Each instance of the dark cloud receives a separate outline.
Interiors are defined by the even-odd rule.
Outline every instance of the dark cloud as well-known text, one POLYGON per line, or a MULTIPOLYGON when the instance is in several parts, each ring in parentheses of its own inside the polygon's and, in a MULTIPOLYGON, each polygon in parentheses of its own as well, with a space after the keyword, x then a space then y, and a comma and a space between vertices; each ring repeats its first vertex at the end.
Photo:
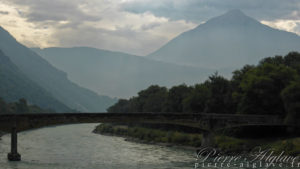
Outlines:
POLYGON ((7 11, 0 11, 0 15, 8 15, 10 13, 7 11))
MULTIPOLYGON (((135 13, 142 13, 147 11, 151 12, 157 16, 162 16, 170 18, 174 20, 182 19, 192 21, 197 23, 208 20, 209 18, 220 15, 225 12, 232 9, 239 9, 243 11, 247 14, 257 19, 271 20, 276 19, 285 19, 290 18, 292 13, 300 10, 300 0, 235 0, 173 0, 150 0, 148 1, 130 1, 123 4, 122 8, 123 10, 135 13)), ((297 16, 299 17, 299 11, 297 16)))

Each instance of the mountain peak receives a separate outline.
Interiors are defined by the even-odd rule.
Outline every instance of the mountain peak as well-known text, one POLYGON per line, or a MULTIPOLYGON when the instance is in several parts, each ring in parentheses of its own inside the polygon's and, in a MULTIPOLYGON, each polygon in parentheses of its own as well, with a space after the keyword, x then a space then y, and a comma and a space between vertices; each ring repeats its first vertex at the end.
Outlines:
POLYGON ((234 9, 230 10, 223 15, 233 15, 234 16, 241 15, 245 16, 245 14, 239 9, 234 9))
POLYGON ((224 14, 211 19, 206 22, 207 24, 220 25, 244 25, 250 23, 259 23, 259 22, 243 13, 241 10, 237 9, 232 9, 234 10, 230 10, 224 14))
POLYGON ((283 55, 291 51, 300 51, 300 38, 295 34, 290 33, 271 28, 248 16, 241 11, 236 9, 234 9, 214 18, 210 19, 192 30, 183 33, 166 44, 162 47, 148 56, 164 62, 176 63, 174 64, 211 68, 228 70, 232 68, 237 68, 242 65, 249 64, 256 64, 262 57, 277 55, 283 55))
POLYGON ((244 14, 241 10, 237 9, 232 9, 234 10, 230 10, 224 14, 220 16, 221 18, 226 19, 231 19, 237 21, 241 20, 245 20, 252 19, 252 18, 244 14))

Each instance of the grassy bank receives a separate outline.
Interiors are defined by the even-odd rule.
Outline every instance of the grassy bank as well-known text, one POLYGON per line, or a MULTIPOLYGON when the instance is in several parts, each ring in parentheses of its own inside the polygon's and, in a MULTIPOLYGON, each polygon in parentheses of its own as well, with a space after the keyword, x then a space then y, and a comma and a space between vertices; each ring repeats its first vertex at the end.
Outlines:
POLYGON ((94 132, 97 133, 107 135, 113 135, 117 136, 126 137, 131 140, 148 143, 168 143, 178 145, 197 147, 201 145, 202 136, 199 134, 189 134, 181 132, 173 131, 164 131, 156 129, 151 129, 139 127, 129 127, 122 125, 100 124, 95 128, 94 132))
MULTIPOLYGON (((129 140, 141 142, 146 143, 159 143, 171 145, 187 146, 196 147, 201 147, 202 134, 194 134, 186 133, 175 131, 164 131, 156 129, 145 128, 141 127, 130 127, 123 125, 101 124, 95 128, 94 132, 105 135, 111 135, 125 137, 129 140)), ((267 139, 240 139, 232 137, 221 135, 217 135, 215 138, 216 148, 220 149, 222 152, 235 153, 243 153, 248 152, 252 150, 256 147, 262 147, 262 149, 270 149, 274 150, 274 152, 280 154, 283 150, 287 154, 297 156, 300 152, 300 138, 289 138, 267 139)))

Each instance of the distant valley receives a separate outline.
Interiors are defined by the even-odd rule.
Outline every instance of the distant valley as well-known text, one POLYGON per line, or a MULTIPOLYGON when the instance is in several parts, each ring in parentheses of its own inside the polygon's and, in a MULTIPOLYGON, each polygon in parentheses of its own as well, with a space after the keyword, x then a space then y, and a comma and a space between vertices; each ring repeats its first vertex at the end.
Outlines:
MULTIPOLYGON (((291 51, 300 51, 300 37, 296 34, 275 29, 262 24, 238 10, 232 10, 220 16, 211 19, 192 30, 182 33, 157 50, 147 56, 139 56, 118 52, 86 47, 60 48, 47 48, 43 49, 35 48, 29 49, 16 41, 7 31, 0 27, 0 47, 2 59, 1 63, 9 62, 12 66, 10 76, 16 83, 7 82, 7 76, 2 75, 2 91, 8 91, 0 96, 7 100, 14 100, 20 97, 26 97, 33 104, 46 108, 54 106, 56 111, 74 110, 88 112, 106 111, 108 107, 116 103, 117 98, 129 98, 137 94, 137 92, 154 84, 168 87, 183 84, 195 84, 205 80, 216 71, 226 77, 230 77, 232 71, 246 64, 256 64, 264 57, 279 55, 284 55, 291 51), (21 92, 9 93, 9 87, 3 84, 15 84, 16 91, 21 92), (48 100, 46 104, 38 98, 48 100), (25 88, 19 84, 27 84, 25 88)), ((4 65, 1 72, 10 71, 4 65)))
POLYGON ((59 69, 67 73, 69 78, 76 83, 99 93, 111 96, 127 98, 136 95, 138 91, 144 89, 153 84, 157 84, 165 86, 169 86, 183 84, 183 83, 192 84, 202 81, 209 75, 213 73, 213 70, 193 67, 183 66, 153 60, 138 56, 131 55, 123 53, 103 50, 85 47, 76 47, 74 48, 60 48, 32 49, 37 53, 43 57, 50 63, 59 69))

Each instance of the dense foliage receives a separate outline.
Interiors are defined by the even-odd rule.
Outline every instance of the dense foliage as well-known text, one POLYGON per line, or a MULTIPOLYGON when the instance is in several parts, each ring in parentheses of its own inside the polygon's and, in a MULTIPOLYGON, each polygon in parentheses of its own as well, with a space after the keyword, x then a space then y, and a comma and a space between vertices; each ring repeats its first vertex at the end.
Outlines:
POLYGON ((293 123, 295 117, 299 118, 300 102, 300 54, 296 52, 292 52, 283 57, 279 56, 264 58, 257 66, 246 65, 239 70, 234 71, 231 79, 229 80, 221 76, 216 73, 209 77, 205 82, 192 86, 188 86, 184 84, 168 89, 157 85, 153 85, 146 89, 139 92, 138 95, 127 100, 121 99, 114 105, 109 108, 108 112, 122 113, 139 112, 189 112, 198 113, 202 112, 207 113, 221 113, 258 114, 266 114, 279 115, 286 118, 286 123, 293 123))

